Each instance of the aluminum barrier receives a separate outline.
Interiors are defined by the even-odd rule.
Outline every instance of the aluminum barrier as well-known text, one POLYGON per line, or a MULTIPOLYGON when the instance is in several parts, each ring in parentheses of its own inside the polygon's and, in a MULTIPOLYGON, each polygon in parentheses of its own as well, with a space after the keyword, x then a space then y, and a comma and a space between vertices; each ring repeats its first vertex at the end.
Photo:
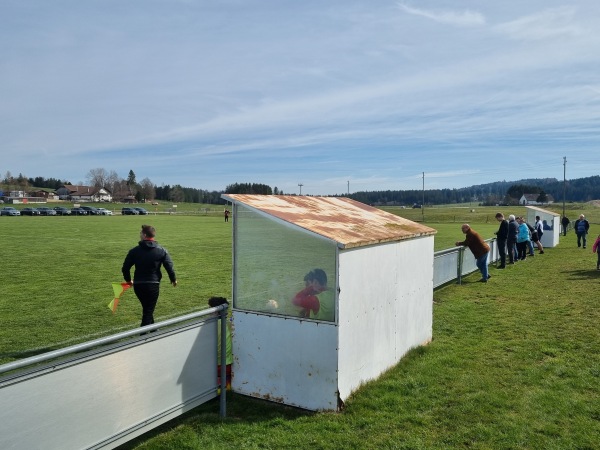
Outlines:
MULTIPOLYGON (((218 322, 221 336, 226 336, 227 304, 104 338, 0 366, 0 373, 6 374, 0 381, 0 450, 15 449, 108 449, 116 447, 197 406, 218 396, 217 373, 218 322)), ((221 364, 220 415, 225 417, 226 365, 221 364)), ((221 361, 226 361, 224 338, 220 347, 221 361)))
MULTIPOLYGON (((478 270, 473 256, 469 249, 461 246, 439 251, 434 253, 434 274, 433 287, 436 288, 455 280, 460 284, 463 277, 478 270)), ((495 263, 499 258, 499 254, 497 244, 495 238, 485 240, 490 246, 490 252, 488 256, 488 264, 495 263)))

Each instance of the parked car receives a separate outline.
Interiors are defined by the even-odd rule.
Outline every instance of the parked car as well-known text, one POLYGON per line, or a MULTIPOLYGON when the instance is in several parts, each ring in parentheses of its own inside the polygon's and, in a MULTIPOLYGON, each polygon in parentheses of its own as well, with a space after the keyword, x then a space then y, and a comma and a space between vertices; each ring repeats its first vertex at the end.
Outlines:
POLYGON ((133 209, 137 210, 140 215, 148 215, 148 211, 145 209, 141 207, 134 207, 133 209))
POLYGON ((113 215, 113 212, 114 211, 103 208, 97 208, 97 211, 99 215, 113 215))
POLYGON ((122 211, 122 215, 137 215, 140 213, 135 208, 129 207, 123 207, 121 213, 122 211))
POLYGON ((88 215, 99 215, 97 209, 97 208, 89 206, 81 206, 80 208, 86 211, 88 215))
POLYGON ((57 215, 57 212, 54 210, 48 207, 41 207, 37 208, 40 213, 40 215, 45 216, 53 216, 57 215))
POLYGON ((26 208, 21 209, 20 213, 22 214, 20 215, 26 215, 33 216, 40 215, 40 211, 38 209, 30 207, 26 207, 26 208))
POLYGON ((88 215, 88 212, 80 207, 76 207, 78 208, 72 208, 71 211, 71 215, 88 215))
POLYGON ((3 215, 10 216, 20 216, 20 211, 12 207, 3 207, 0 211, 0 216, 5 216, 3 215))
POLYGON ((58 206, 53 208, 56 213, 56 215, 71 215, 71 211, 64 207, 58 206))

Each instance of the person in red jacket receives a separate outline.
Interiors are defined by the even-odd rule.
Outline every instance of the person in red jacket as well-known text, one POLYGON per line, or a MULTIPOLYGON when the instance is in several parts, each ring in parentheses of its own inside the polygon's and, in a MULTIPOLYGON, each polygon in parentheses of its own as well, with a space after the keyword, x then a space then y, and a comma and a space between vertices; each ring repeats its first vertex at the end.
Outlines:
POLYGON ((461 228, 462 232, 466 235, 464 241, 458 241, 454 244, 457 246, 468 246, 476 260, 476 264, 482 275, 480 282, 486 283, 490 277, 488 273, 488 267, 487 262, 490 249, 489 245, 482 239, 480 235, 476 232, 467 224, 463 224, 461 228))
POLYGON ((299 316, 303 318, 309 318, 312 312, 315 317, 318 314, 320 309, 320 302, 317 295, 327 290, 327 274, 321 269, 314 269, 304 276, 305 288, 297 293, 292 300, 292 304, 301 308, 300 311, 299 316))

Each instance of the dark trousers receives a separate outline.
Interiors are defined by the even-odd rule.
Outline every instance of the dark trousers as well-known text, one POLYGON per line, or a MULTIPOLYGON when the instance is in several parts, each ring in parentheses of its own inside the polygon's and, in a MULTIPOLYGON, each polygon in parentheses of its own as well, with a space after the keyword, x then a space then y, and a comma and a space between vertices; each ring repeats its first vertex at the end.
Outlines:
POLYGON ((509 262, 512 263, 517 259, 516 246, 516 241, 508 240, 507 243, 507 249, 509 258, 509 262))
POLYGON ((525 242, 518 242, 517 245, 518 255, 518 259, 523 260, 525 260, 527 256, 527 241, 523 241, 525 242))
POLYGON ((507 241, 504 239, 497 239, 497 245, 499 253, 500 259, 500 267, 504 267, 506 263, 506 255, 507 249, 506 245, 507 241))
POLYGON ((148 283, 146 284, 134 284, 134 291, 142 306, 143 311, 142 316, 141 327, 154 323, 153 315, 159 296, 159 283, 148 283))

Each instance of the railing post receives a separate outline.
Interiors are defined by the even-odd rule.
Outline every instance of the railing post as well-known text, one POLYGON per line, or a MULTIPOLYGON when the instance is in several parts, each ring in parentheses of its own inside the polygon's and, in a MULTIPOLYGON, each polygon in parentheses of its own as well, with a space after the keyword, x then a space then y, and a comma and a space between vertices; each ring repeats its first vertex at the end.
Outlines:
POLYGON ((220 331, 221 335, 220 346, 220 382, 220 418, 226 418, 226 395, 227 381, 226 377, 227 363, 227 313, 228 311, 227 304, 223 304, 220 313, 220 331))
POLYGON ((459 252, 457 270, 457 284, 461 284, 463 260, 464 252, 465 247, 459 247, 459 252))

